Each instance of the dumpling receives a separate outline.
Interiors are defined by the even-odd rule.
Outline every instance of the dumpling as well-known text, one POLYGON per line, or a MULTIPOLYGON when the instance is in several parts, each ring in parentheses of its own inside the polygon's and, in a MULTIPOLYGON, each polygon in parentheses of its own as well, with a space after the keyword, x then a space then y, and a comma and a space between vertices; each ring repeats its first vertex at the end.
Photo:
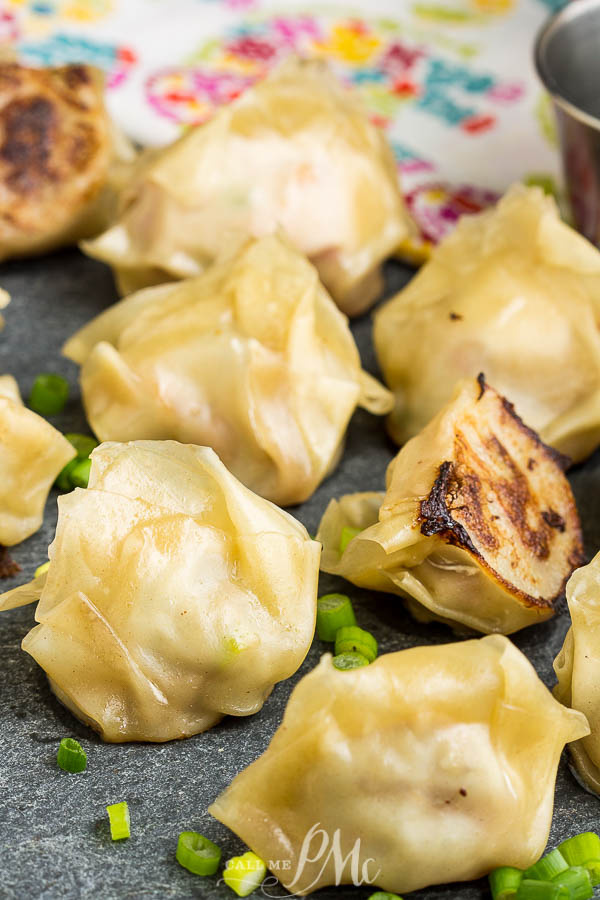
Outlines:
POLYGON ((60 497, 56 537, 49 549, 50 569, 32 583, 0 597, 0 608, 7 609, 40 598, 35 617, 39 624, 24 638, 23 647, 46 672, 56 696, 79 718, 94 727, 106 741, 164 741, 205 731, 227 714, 243 716, 258 712, 275 683, 291 676, 304 660, 314 633, 320 546, 310 539, 304 527, 288 514, 250 492, 232 476, 211 449, 173 443, 141 441, 128 444, 106 443, 93 450, 89 487, 60 497))
POLYGON ((559 682, 554 691, 558 700, 568 706, 583 712, 589 720, 591 734, 571 746, 570 750, 579 775, 591 790, 600 795, 600 553, 590 564, 575 571, 567 586, 567 599, 572 623, 562 648, 553 665, 559 682))
POLYGON ((38 530, 42 523, 44 508, 50 490, 55 479, 63 467, 76 455, 73 446, 50 423, 23 405, 15 379, 8 375, 0 376, 0 545, 11 546, 24 540, 38 530))
POLYGON ((420 431, 449 399, 454 382, 482 371, 499 391, 510 398, 525 421, 540 434, 543 441, 578 461, 590 454, 600 441, 600 252, 559 219, 555 202, 538 188, 513 187, 494 209, 461 219, 453 233, 443 241, 414 279, 376 314, 374 333, 376 349, 385 380, 396 395, 396 407, 389 420, 390 434, 400 445, 420 431))
POLYGON ((433 884, 478 878, 498 866, 527 867, 536 861, 545 848, 551 820, 556 773, 563 745, 589 733, 585 716, 556 703, 524 655, 503 636, 496 635, 466 642, 415 648, 383 655, 370 665, 349 671, 337 671, 327 653, 316 668, 301 680, 290 697, 283 721, 265 753, 238 776, 208 810, 230 828, 264 860, 273 861, 273 871, 289 891, 302 895, 327 885, 366 881, 384 890, 404 893, 433 884))
POLYGON ((117 212, 117 196, 136 153, 111 122, 104 105, 102 72, 92 67, 80 64, 35 70, 12 62, 0 62, 0 259, 39 253, 92 236, 106 228, 117 212))
POLYGON ((317 61, 290 60, 230 105, 220 109, 209 123, 187 132, 181 139, 150 160, 123 196, 123 212, 117 224, 84 248, 86 252, 114 266, 123 294, 155 283, 198 275, 230 242, 234 234, 262 236, 283 228, 297 248, 312 260, 338 305, 348 314, 357 314, 371 305, 381 288, 380 265, 413 230, 401 196, 394 159, 382 133, 371 123, 359 102, 317 61))
POLYGON ((557 454, 545 446, 517 416, 511 404, 486 384, 482 377, 459 383, 454 397, 419 435, 405 445, 388 467, 386 493, 352 494, 330 502, 316 536, 323 544, 322 568, 367 589, 396 593, 408 599, 411 612, 420 619, 438 618, 479 631, 509 633, 553 616, 555 600, 562 595, 567 578, 583 560, 581 530, 574 499, 557 454), (358 533, 340 553, 343 528, 358 529, 358 533))
POLYGON ((347 424, 357 404, 377 413, 389 412, 393 405, 392 395, 361 369, 359 355, 346 320, 323 288, 312 265, 275 235, 247 242, 234 256, 215 264, 197 278, 146 289, 118 303, 82 329, 64 346, 65 355, 82 365, 81 387, 88 420, 100 440, 167 439, 212 446, 226 465, 246 486, 282 506, 306 500, 338 461, 347 424))
MULTIPOLYGON (((0 310, 4 309, 8 305, 10 301, 10 295, 4 290, 0 288, 0 310)), ((0 313, 0 331, 2 331, 5 324, 4 319, 0 313)))

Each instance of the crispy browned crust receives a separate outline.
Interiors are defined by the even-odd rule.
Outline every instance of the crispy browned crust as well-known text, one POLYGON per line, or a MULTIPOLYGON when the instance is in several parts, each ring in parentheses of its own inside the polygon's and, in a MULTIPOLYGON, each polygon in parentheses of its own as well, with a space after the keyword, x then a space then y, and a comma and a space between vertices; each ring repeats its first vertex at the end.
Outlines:
POLYGON ((0 544, 0 578, 12 577, 21 571, 21 567, 11 558, 6 547, 0 544))
POLYGON ((491 389, 481 375, 478 379, 480 389, 477 404, 490 389, 498 402, 496 406, 496 433, 484 421, 478 434, 485 454, 475 460, 472 450, 459 427, 455 435, 454 459, 442 462, 429 496, 420 505, 420 529, 425 536, 437 535, 445 541, 466 551, 504 587, 526 606, 541 608, 553 608, 573 570, 584 562, 581 527, 570 488, 563 474, 566 458, 544 444, 537 435, 521 421, 511 404, 491 389), (549 563, 552 554, 560 554, 559 564, 564 577, 550 595, 537 596, 520 588, 499 572, 494 560, 500 560, 504 550, 502 533, 496 524, 499 518, 523 553, 523 566, 549 563), (499 436, 507 429, 520 433, 525 458, 520 465, 499 436), (546 502, 551 494, 560 500, 561 512, 546 502), (496 505, 499 514, 492 514, 490 496, 496 505), (534 478, 539 488, 536 495, 532 488, 534 478))
POLYGON ((104 107, 102 77, 98 71, 86 65, 71 65, 57 68, 33 69, 13 63, 1 63, 0 68, 0 257, 26 252, 66 229, 98 192, 104 181, 110 160, 112 145, 109 121, 104 107))

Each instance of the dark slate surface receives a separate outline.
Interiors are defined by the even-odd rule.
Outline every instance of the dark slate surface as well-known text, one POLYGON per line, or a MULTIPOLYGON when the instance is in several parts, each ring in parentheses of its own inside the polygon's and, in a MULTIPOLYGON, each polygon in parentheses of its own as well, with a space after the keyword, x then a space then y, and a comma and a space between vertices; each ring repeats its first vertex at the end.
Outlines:
MULTIPOLYGON (((244 850, 239 840, 206 813, 207 806, 235 775, 263 751, 281 719, 287 697, 300 676, 313 668, 324 648, 316 640, 299 674, 276 688, 260 713, 246 719, 230 718, 208 732, 184 741, 160 745, 105 745, 61 707, 49 690, 43 673, 19 645, 34 620, 32 607, 0 614, 1 667, 0 680, 0 898, 62 900, 81 898, 233 898, 226 886, 188 874, 173 859, 179 831, 196 829, 221 844, 225 858, 244 850), (54 759, 60 738, 70 735, 80 739, 88 753, 88 772, 74 776, 59 771, 54 759), (104 805, 125 799, 130 803, 133 835, 129 841, 111 844, 104 805)), ((76 367, 59 356, 62 342, 77 328, 115 299, 111 275, 103 265, 70 251, 39 260, 6 264, 0 268, 0 284, 12 294, 12 303, 5 312, 6 329, 0 336, 0 371, 15 374, 25 397, 37 372, 57 371, 68 377, 73 391, 67 410, 53 421, 61 430, 87 431, 78 396, 76 367)), ((381 489, 386 465, 395 452, 379 421, 359 411, 351 423, 346 452, 336 473, 295 513, 313 533, 329 498, 349 491, 381 489)), ((447 627, 417 625, 395 597, 365 593, 325 575, 320 590, 341 589, 351 593, 362 625, 376 633, 382 653, 418 644, 446 642, 453 639, 447 627)), ((576 832, 600 827, 600 801, 578 786, 563 760, 559 772, 551 845, 576 832)), ((554 620, 515 635, 515 642, 527 654, 548 686, 554 683, 552 663, 569 625, 565 605, 554 620)), ((588 555, 600 549, 600 517, 596 509, 600 485, 599 454, 570 474, 584 524, 588 555)), ((24 571, 10 585, 29 580, 36 566, 45 560, 56 522, 56 492, 49 497, 43 529, 12 552, 24 571)), ((483 882, 435 887, 411 895, 417 900, 490 897, 483 882)), ((374 356, 370 341, 370 315, 352 325, 367 369, 374 371, 374 356)), ((315 897, 363 900, 371 890, 346 888, 322 890, 315 897)), ((410 270, 389 266, 388 292, 410 278, 410 270)), ((271 896, 286 895, 279 885, 268 890, 271 896)))

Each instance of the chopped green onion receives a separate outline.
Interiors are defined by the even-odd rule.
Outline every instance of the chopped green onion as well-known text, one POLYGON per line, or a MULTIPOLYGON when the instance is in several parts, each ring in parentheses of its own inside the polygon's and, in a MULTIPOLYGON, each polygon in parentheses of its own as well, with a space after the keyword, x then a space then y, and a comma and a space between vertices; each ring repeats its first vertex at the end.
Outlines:
POLYGON ((342 555, 349 544, 363 529, 356 528, 348 526, 344 526, 341 532, 339 544, 339 551, 342 555))
POLYGON ((130 837, 130 816, 127 802, 123 801, 115 804, 108 805, 106 808, 109 818, 111 835, 113 841, 130 837))
POLYGON ((29 397, 29 405, 32 410, 44 416, 50 416, 58 414, 63 410, 68 398, 69 390, 68 382, 62 376, 53 374, 40 374, 35 378, 29 397))
POLYGON ((559 880, 558 876, 569 868, 569 864, 565 859, 559 849, 554 849, 529 868, 523 873, 523 878, 544 881, 559 880))
POLYGON ((54 483, 59 490, 63 492, 70 492, 73 488, 73 484, 71 479, 71 475, 74 469, 78 466, 80 462, 79 458, 76 457, 65 465, 58 475, 54 483))
POLYGON ((336 656, 343 653, 356 652, 367 658, 370 663, 377 657, 378 645, 376 639, 368 632, 356 626, 345 626, 338 630, 335 637, 335 652, 336 656))
POLYGON ((76 450, 78 459, 84 459, 88 458, 93 450, 98 446, 98 442, 92 436, 76 433, 66 433, 64 436, 73 446, 76 450))
POLYGON ((570 867, 555 878, 552 882, 562 886, 567 887, 570 891, 569 896, 569 900, 588 900, 593 897, 594 891, 592 885, 590 874, 586 868, 582 867, 570 867))
POLYGON ((490 873, 488 877, 493 900, 508 900, 515 897, 518 888, 523 878, 523 871, 517 868, 505 866, 497 868, 490 873))
POLYGON ((57 755, 57 763, 60 768, 70 773, 78 773, 86 770, 87 764, 87 756, 79 742, 71 738, 63 738, 60 743, 57 755))
POLYGON ((316 625, 318 637, 324 641, 335 641, 337 631, 342 627, 356 624, 356 619, 349 596, 338 593, 324 595, 317 600, 317 618, 316 625))
POLYGON ((353 669, 367 665, 369 665, 369 660, 361 654, 356 652, 348 652, 339 654, 333 657, 332 662, 335 668, 343 671, 353 669))
POLYGON ((402 900, 402 897, 396 894, 389 892, 378 891, 369 896, 368 900, 402 900))
POLYGON ((515 900, 571 900, 569 888, 554 882, 523 879, 519 887, 515 896, 515 900))
POLYGON ((42 564, 36 568, 34 575, 35 578, 37 578, 46 572, 47 572, 50 566, 50 560, 42 564))
POLYGON ((221 850, 217 845, 197 832, 186 831, 179 834, 176 854, 176 858, 180 865, 194 874, 205 876, 214 874, 218 869, 221 858, 221 850))
POLYGON ((91 467, 91 459, 88 458, 78 462, 77 466, 70 472, 71 481, 74 487, 87 488, 88 484, 91 467))
POLYGON ((584 866, 590 873, 592 885, 600 884, 600 838, 595 832, 585 832, 568 839, 560 844, 558 849, 570 866, 584 866))
POLYGON ((241 856, 229 859, 223 873, 223 878, 226 884, 240 897, 246 897, 260 886, 266 874, 266 865, 262 859, 249 850, 241 856))

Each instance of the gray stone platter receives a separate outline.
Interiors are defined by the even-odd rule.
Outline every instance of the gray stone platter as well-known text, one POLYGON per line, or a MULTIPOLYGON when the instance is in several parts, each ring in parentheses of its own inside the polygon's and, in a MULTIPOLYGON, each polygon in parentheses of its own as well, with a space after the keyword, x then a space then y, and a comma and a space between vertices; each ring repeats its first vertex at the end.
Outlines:
MULTIPOLYGON (((42 672, 19 644, 34 622, 32 607, 0 614, 0 899, 5 900, 77 900, 81 898, 203 898, 231 900, 235 895, 215 878, 201 879, 180 868, 173 857, 179 831, 196 829, 221 845, 225 859, 245 849, 237 838, 205 812, 209 804, 231 779, 265 749, 280 721, 292 686, 316 664, 325 647, 316 640, 300 671, 290 681, 278 685, 260 713, 245 719, 228 718, 210 731, 187 740, 160 745, 104 745, 92 731, 78 723, 52 696, 42 672), (54 763, 58 742, 67 735, 80 739, 88 754, 88 772, 74 777, 60 771, 54 763), (112 845, 104 805, 127 799, 132 816, 132 838, 112 845)), ((12 294, 12 303, 5 312, 6 328, 0 336, 0 373, 14 373, 26 398, 36 373, 50 371, 66 375, 72 387, 70 404, 53 422, 62 431, 88 431, 79 399, 76 367, 61 357, 59 348, 71 333, 117 298, 109 269, 71 250, 44 258, 0 266, 0 284, 12 294)), ((379 421, 360 411, 351 422, 345 454, 339 467, 308 502, 292 511, 313 533, 329 498, 353 490, 374 490, 383 487, 385 468, 395 451, 379 421)), ((333 578, 323 577, 320 590, 342 589, 352 595, 362 626, 374 631, 383 653, 419 644, 445 643, 455 638, 445 626, 424 626, 413 621, 396 597, 365 593, 333 578)), ((576 832, 600 828, 600 801, 578 786, 563 757, 558 777, 551 846, 576 832)), ((520 632, 514 639, 549 686, 554 683, 552 664, 569 624, 565 604, 551 622, 520 632)), ((600 518, 596 506, 600 490, 600 453, 570 474, 583 522, 588 556, 600 549, 600 518)), ((37 565, 45 560, 56 522, 56 495, 53 491, 48 501, 43 529, 12 552, 24 571, 0 587, 5 588, 30 579, 37 565)), ((415 900, 470 899, 490 897, 485 881, 429 888, 411 895, 415 900)), ((376 371, 371 339, 371 320, 369 314, 352 324, 366 369, 376 371)), ((314 897, 363 900, 371 893, 370 889, 343 887, 322 890, 314 897)), ((388 294, 410 279, 411 270, 389 264, 387 271, 388 294)), ((269 890, 271 896, 287 896, 279 885, 269 890)))

